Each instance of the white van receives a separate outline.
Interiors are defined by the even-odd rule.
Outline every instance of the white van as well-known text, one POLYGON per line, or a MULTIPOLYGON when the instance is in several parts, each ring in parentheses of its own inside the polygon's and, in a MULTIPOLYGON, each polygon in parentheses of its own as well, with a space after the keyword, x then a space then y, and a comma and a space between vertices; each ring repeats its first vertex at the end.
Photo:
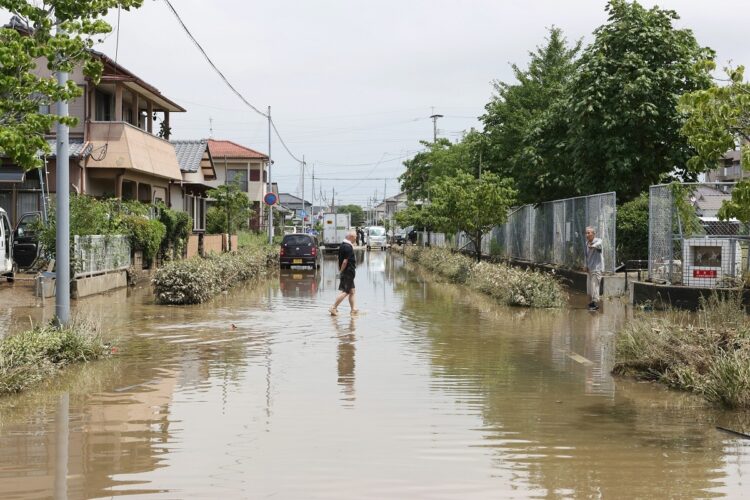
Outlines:
POLYGON ((381 226, 372 226, 368 228, 367 241, 367 249, 369 250, 373 248, 380 248, 381 250, 385 250, 387 245, 387 238, 386 229, 381 226))
POLYGON ((13 234, 13 230, 10 224, 7 214, 4 209, 0 208, 0 275, 9 274, 13 272, 13 261, 12 254, 13 246, 12 242, 13 234))

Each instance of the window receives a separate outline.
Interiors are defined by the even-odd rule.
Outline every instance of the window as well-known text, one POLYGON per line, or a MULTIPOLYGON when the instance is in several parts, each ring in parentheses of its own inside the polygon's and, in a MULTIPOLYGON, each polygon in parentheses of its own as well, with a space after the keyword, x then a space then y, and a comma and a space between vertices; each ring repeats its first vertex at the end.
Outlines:
POLYGON ((95 119, 98 121, 112 121, 113 117, 114 100, 112 95, 97 89, 95 92, 95 119))
POLYGON ((250 181, 253 182, 259 182, 260 180, 260 170, 258 169, 254 169, 250 170, 250 181))
POLYGON ((245 169, 227 169, 227 183, 236 182, 239 186, 241 191, 246 192, 248 191, 247 170, 245 169))

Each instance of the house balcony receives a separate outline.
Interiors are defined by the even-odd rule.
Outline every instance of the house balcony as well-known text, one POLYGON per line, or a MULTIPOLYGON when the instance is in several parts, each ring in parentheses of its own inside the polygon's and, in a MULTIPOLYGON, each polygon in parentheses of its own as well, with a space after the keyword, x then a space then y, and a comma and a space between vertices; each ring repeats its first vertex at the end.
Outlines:
POLYGON ((86 168, 94 171, 100 169, 116 169, 135 172, 178 181, 182 179, 182 175, 173 145, 168 142, 124 121, 93 121, 89 122, 88 141, 93 148, 92 152, 87 161, 86 168))

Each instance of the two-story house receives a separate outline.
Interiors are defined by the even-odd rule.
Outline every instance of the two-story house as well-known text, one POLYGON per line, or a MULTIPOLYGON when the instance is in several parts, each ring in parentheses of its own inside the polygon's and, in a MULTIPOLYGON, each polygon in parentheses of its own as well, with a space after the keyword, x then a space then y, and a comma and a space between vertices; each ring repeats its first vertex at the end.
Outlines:
POLYGON ((267 188, 268 175, 267 171, 268 163, 268 156, 262 153, 238 144, 228 140, 222 140, 208 139, 208 148, 214 164, 217 178, 206 183, 214 187, 231 182, 237 182, 242 192, 246 193, 252 207, 254 215, 249 222, 251 229, 258 230, 265 225, 265 213, 263 201, 267 188))
MULTIPOLYGON (((186 111, 182 107, 160 93, 156 88, 101 53, 92 50, 92 55, 103 64, 103 74, 99 83, 94 83, 77 67, 68 77, 81 88, 83 95, 69 103, 69 114, 78 119, 77 125, 70 128, 70 153, 69 174, 71 191, 99 197, 112 197, 149 202, 162 201, 171 206, 170 185, 182 181, 182 175, 173 146, 168 142, 170 113, 186 111), (154 132, 154 124, 157 117, 161 119, 161 138, 154 132)), ((56 178, 55 136, 54 129, 47 138, 53 153, 44 159, 47 167, 41 172, 25 172, 5 160, 0 167, 0 177, 6 177, 9 181, 0 184, 0 204, 16 222, 23 212, 42 209, 43 191, 54 194, 56 178)), ((45 60, 40 59, 34 72, 40 77, 50 76, 45 60)))

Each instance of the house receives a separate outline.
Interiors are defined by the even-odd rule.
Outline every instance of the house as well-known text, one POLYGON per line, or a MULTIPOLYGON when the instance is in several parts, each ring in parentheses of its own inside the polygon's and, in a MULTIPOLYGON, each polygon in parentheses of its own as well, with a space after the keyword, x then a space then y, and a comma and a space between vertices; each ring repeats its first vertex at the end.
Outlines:
MULTIPOLYGON (((147 202, 162 201, 171 207, 170 184, 182 182, 182 175, 174 147, 168 142, 170 114, 186 110, 165 96, 156 88, 100 52, 91 51, 92 56, 103 64, 103 75, 98 84, 85 77, 80 67, 70 73, 69 79, 81 88, 83 95, 69 103, 69 114, 79 119, 77 125, 70 128, 70 154, 69 173, 71 191, 98 197, 110 197, 147 202), (159 135, 154 133, 154 122, 158 116, 161 124, 159 135)), ((55 134, 53 130, 47 137, 54 153, 45 158, 45 172, 29 172, 21 176, 18 167, 4 161, 0 167, 0 177, 13 179, 0 185, 0 204, 17 220, 23 212, 41 208, 44 199, 42 188, 51 193, 55 193, 56 161, 54 150, 55 134)), ((44 59, 39 59, 33 73, 41 77, 51 76, 44 59)))
POLYGON ((284 207, 292 211, 296 217, 302 218, 301 212, 306 212, 306 216, 308 217, 307 222, 309 222, 313 207, 312 203, 289 193, 279 193, 279 204, 284 207))
POLYGON ((267 191, 268 169, 268 156, 262 153, 230 141, 208 139, 208 149, 213 160, 216 174, 216 178, 206 183, 213 187, 232 182, 238 182, 241 191, 247 195, 255 215, 250 222, 250 228, 260 230, 265 224, 265 214, 263 198, 267 191))
POLYGON ((173 207, 183 210, 189 214, 193 222, 193 233, 199 233, 204 232, 206 228, 206 221, 207 203, 209 198, 208 191, 212 188, 211 181, 215 181, 217 177, 214 162, 206 139, 199 140, 176 140, 170 141, 175 150, 182 175, 181 181, 172 183, 170 187, 170 197, 173 207))
POLYGON ((741 150, 731 150, 724 154, 719 161, 719 167, 706 173, 706 182, 736 182, 744 178, 750 177, 750 173, 743 170, 741 166, 741 150))

